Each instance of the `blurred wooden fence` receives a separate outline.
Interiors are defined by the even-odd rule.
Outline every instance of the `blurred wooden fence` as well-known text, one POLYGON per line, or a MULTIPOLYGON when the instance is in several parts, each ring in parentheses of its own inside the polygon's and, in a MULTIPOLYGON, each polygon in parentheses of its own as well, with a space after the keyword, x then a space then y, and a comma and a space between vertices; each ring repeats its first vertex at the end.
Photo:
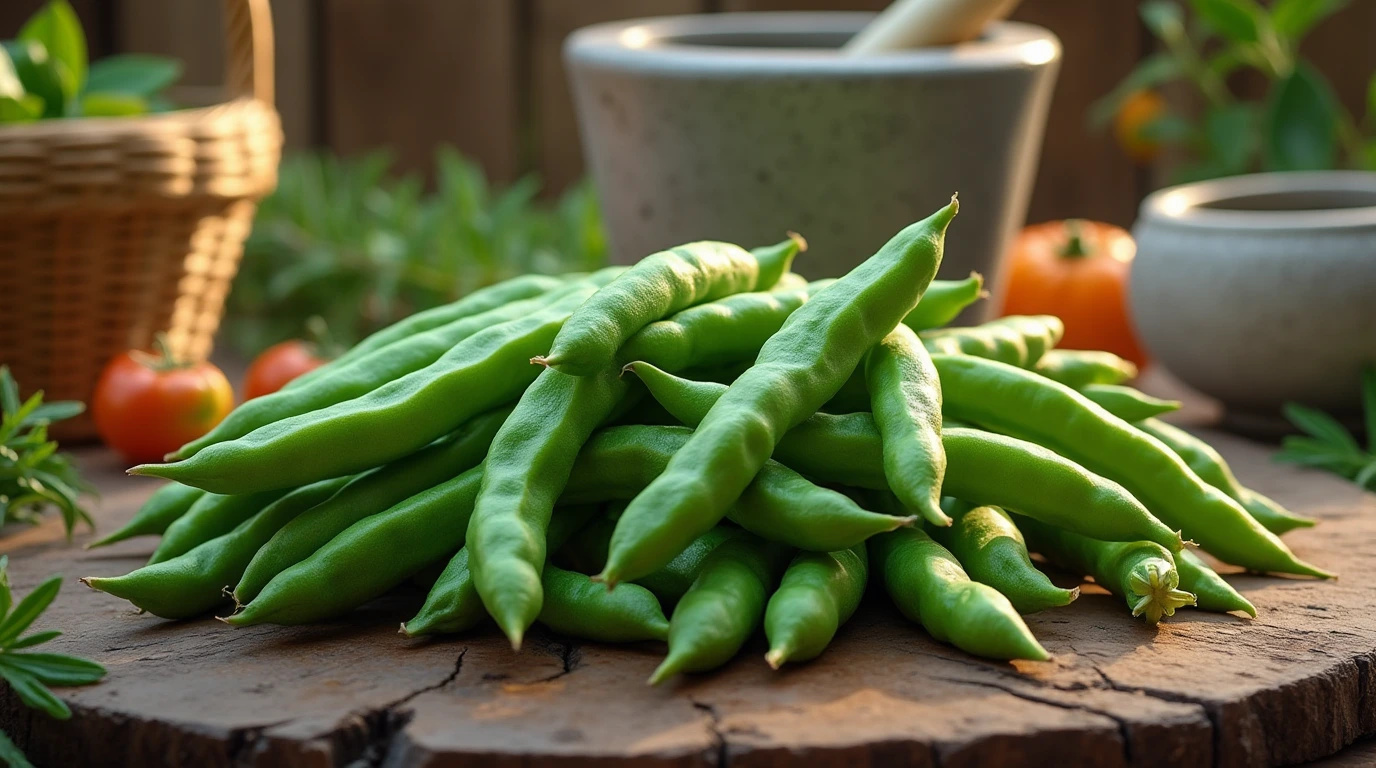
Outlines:
MULTIPOLYGON (((481 161, 494 179, 509 180, 527 172, 539 172, 549 190, 558 190, 583 174, 577 131, 560 56, 561 42, 570 31, 590 23, 628 17, 683 13, 799 9, 878 9, 888 0, 273 0, 277 38, 278 102, 291 148, 322 146, 346 153, 387 146, 403 168, 428 169, 436 144, 449 143, 481 161)), ((1129 0, 1025 0, 1014 18, 1047 26, 1063 39, 1065 55, 1046 138, 1030 220, 1082 215, 1128 224, 1153 179, 1130 165, 1106 136, 1090 132, 1084 123, 1087 106, 1106 92, 1152 47, 1152 40, 1137 21, 1136 3, 1129 0)), ((174 95, 185 103, 211 102, 219 94, 223 49, 218 0, 71 0, 87 25, 93 56, 116 51, 156 52, 178 57, 186 64, 184 83, 174 95)), ((1305 51, 1330 76, 1344 100, 1356 111, 1365 100, 1365 84, 1376 66, 1376 0, 1355 0, 1353 6, 1313 32, 1305 51)), ((0 0, 0 39, 11 35, 41 0, 0 0)))

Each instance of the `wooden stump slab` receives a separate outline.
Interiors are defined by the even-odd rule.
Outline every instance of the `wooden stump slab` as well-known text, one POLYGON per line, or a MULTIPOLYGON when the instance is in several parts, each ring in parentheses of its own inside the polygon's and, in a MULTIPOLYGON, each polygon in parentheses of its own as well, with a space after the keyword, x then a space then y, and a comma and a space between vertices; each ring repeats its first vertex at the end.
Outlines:
MULTIPOLYGON (((56 571, 68 576, 64 589, 38 628, 65 629, 51 650, 94 658, 111 670, 100 685, 58 691, 75 712, 71 721, 57 722, 24 709, 9 690, 0 692, 0 724, 39 766, 467 766, 581 766, 603 761, 639 766, 770 766, 793 762, 814 766, 1273 766, 1321 758, 1376 730, 1376 559, 1376 500, 1330 476, 1271 464, 1267 448, 1224 435, 1208 433, 1245 482, 1324 523, 1286 537, 1301 557, 1342 574, 1337 582, 1230 575, 1261 612, 1258 620, 1184 610, 1154 630, 1131 618, 1118 599, 1092 587, 1072 606, 1028 617, 1029 625, 1055 657, 1050 662, 1003 664, 977 659, 935 642, 877 599, 866 604, 820 660, 775 674, 764 664, 759 640, 719 673, 687 677, 653 690, 643 683, 664 651, 656 644, 617 647, 579 643, 535 630, 524 653, 513 654, 494 630, 441 641, 408 641, 395 631, 424 599, 419 591, 401 591, 335 623, 309 627, 231 629, 210 619, 174 623, 135 613, 126 602, 79 587, 78 576, 121 574, 141 564, 154 545, 143 539, 92 552, 64 543, 57 521, 0 540, 11 557, 11 579, 22 594, 56 571)), ((82 461, 106 493, 97 516, 105 531, 127 519, 154 484, 121 476, 113 456, 91 452, 82 461)))

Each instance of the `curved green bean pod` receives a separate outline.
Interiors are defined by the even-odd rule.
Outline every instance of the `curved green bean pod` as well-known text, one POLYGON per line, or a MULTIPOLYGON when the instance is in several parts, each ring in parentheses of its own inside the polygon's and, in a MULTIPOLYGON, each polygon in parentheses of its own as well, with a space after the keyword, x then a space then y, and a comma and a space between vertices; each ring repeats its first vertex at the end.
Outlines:
POLYGON ((532 356, 532 362, 550 366, 570 375, 585 376, 614 367, 616 351, 637 331, 684 308, 732 294, 769 289, 788 269, 801 246, 801 239, 750 253, 732 244, 706 241, 687 244, 647 256, 595 294, 573 314, 555 338, 548 354, 532 356))
POLYGON ((1134 422, 1151 418, 1178 410, 1182 406, 1180 401, 1155 398, 1133 388, 1121 385, 1101 384, 1092 384, 1078 390, 1088 399, 1123 421, 1134 422))
POLYGON ((209 446, 190 458, 173 464, 137 466, 129 472, 166 477, 210 490, 243 493, 300 485, 326 478, 364 471, 415 452, 478 414, 516 400, 538 375, 539 369, 526 364, 530 356, 545 348, 575 307, 594 289, 586 287, 529 316, 486 329, 461 342, 432 365, 391 382, 363 396, 264 426, 241 438, 209 446))
POLYGON ((254 555, 234 589, 235 604, 247 604, 279 573, 304 560, 359 520, 381 512, 482 462, 495 435, 511 410, 507 407, 475 417, 449 436, 412 455, 354 477, 338 493, 284 525, 254 555))
POLYGON ((1165 616, 1172 616, 1177 608, 1194 605, 1196 601, 1195 595, 1178 588, 1180 580, 1175 561, 1169 551, 1154 542, 1104 542, 1054 528, 1020 515, 1015 522, 1029 543, 1029 547, 1060 567, 1093 577, 1096 583, 1125 599, 1134 617, 1142 617, 1150 625, 1155 625, 1165 616))
POLYGON ((162 618, 179 619, 194 617, 209 611, 226 601, 225 587, 236 582, 257 549, 291 519, 323 501, 344 486, 349 478, 333 478, 297 489, 281 497, 228 533, 210 540, 179 556, 144 567, 119 577, 81 579, 87 586, 130 601, 139 608, 162 618))
POLYGON ((1103 351, 1071 350, 1056 349, 1049 352, 1032 368, 1038 374, 1076 390, 1095 384, 1115 385, 1123 383, 1136 377, 1139 372, 1135 364, 1112 353, 1103 351))
POLYGON ((1254 618, 1258 615, 1253 604, 1240 594, 1202 559, 1191 550, 1185 549, 1175 555, 1175 562, 1179 576, 1180 588, 1197 596, 1197 608, 1208 611, 1221 612, 1243 612, 1254 618))
POLYGON ((983 276, 977 272, 971 272, 968 278, 956 281, 940 280, 933 280, 916 308, 904 318, 903 323, 917 332, 949 325, 964 309, 989 295, 983 288, 983 276))
MULTIPOLYGON (((989 505, 1015 510, 1057 526, 1105 540, 1152 540, 1177 549, 1182 545, 1180 536, 1157 520, 1119 484, 1099 476, 1039 445, 978 430, 946 427, 941 434, 947 461, 943 492, 977 505, 989 505)), ((783 464, 821 481, 879 490, 889 488, 883 468, 882 441, 870 413, 839 415, 816 413, 785 435, 773 454, 783 464)), ((684 380, 640 363, 632 366, 657 401, 686 424, 693 427, 704 417, 703 404, 714 403, 726 390, 724 385, 684 380)))
POLYGON ((871 399, 873 419, 882 437, 885 473, 890 487, 907 508, 918 511, 928 522, 948 527, 952 520, 940 509, 941 489, 947 459, 941 439, 941 391, 939 378, 927 352, 911 328, 901 324, 870 350, 864 363, 864 372, 871 399))
POLYGON ((805 661, 819 656, 833 638, 839 628, 853 615, 864 593, 868 578, 868 553, 866 545, 860 544, 852 548, 828 553, 803 552, 795 555, 785 571, 779 586, 768 601, 763 623, 770 647, 764 658, 776 670, 788 661, 805 661))
POLYGON ((759 626, 765 610, 766 600, 788 561, 790 550, 785 546, 747 534, 741 534, 721 544, 708 557, 697 578, 675 608, 670 622, 668 655, 648 680, 654 686, 680 672, 698 672, 716 668, 730 660, 759 626))
POLYGON ((170 525, 189 511, 195 502, 206 493, 200 489, 178 483, 165 483, 149 497, 132 519, 121 528, 102 538, 87 544, 86 549, 101 547, 138 536, 163 534, 170 525))
POLYGON ((1134 426, 1159 440, 1179 456, 1200 479, 1236 500, 1251 516, 1273 533, 1280 535, 1296 528, 1313 526, 1315 521, 1294 515, 1267 498, 1242 486, 1222 456, 1209 444, 1184 430, 1154 418, 1139 420, 1134 426))
MULTIPOLYGON (((1120 483, 1162 521, 1179 530, 1220 559, 1250 569, 1327 577, 1332 575, 1295 557, 1276 536, 1265 529, 1223 492, 1206 484, 1165 444, 1104 411, 1075 390, 1015 367, 973 357, 934 355, 945 395, 945 407, 952 416, 1037 442, 1099 474, 1120 483)), ((1168 542, 1152 539, 1177 552, 1168 542)))
POLYGON ((204 494, 194 502, 188 511, 169 525, 148 563, 150 565, 165 561, 186 553, 198 546, 231 531, 244 521, 257 514, 286 493, 286 489, 243 495, 223 495, 211 493, 204 494))
POLYGON ((1003 660, 1019 659, 1046 660, 1050 656, 1037 641, 1008 599, 993 588, 970 579, 954 556, 921 529, 911 528, 877 536, 869 542, 872 567, 882 578, 887 591, 896 606, 909 619, 921 624, 934 639, 951 644, 974 655, 1003 660))
POLYGON ((949 529, 929 525, 928 533, 954 554, 970 576, 976 581, 991 586, 1007 597, 1017 611, 1024 615, 1067 605, 1079 596, 1079 588, 1065 589, 1056 586, 1031 561, 1023 535, 1004 511, 994 506, 975 506, 949 497, 943 504, 955 521, 949 529))
POLYGON ((1058 343, 1065 329, 1060 318, 1049 315, 1032 316, 1008 316, 973 327, 945 328, 921 333, 923 343, 930 353, 963 354, 995 360, 1020 367, 1032 367, 1058 343))
POLYGON ((556 632, 588 640, 615 643, 668 639, 669 624, 657 599, 649 590, 634 584, 626 584, 615 590, 610 591, 584 574, 568 571, 546 563, 542 578, 546 598, 538 618, 540 622, 556 632))
POLYGON ((958 207, 954 200, 946 208, 900 232, 867 261, 808 299, 763 346, 754 365, 735 381, 661 473, 627 508, 613 536, 608 563, 600 577, 610 585, 641 577, 663 566, 693 539, 715 526, 760 470, 785 432, 814 413, 841 388, 870 346, 882 339, 915 307, 940 264, 945 232, 958 207))

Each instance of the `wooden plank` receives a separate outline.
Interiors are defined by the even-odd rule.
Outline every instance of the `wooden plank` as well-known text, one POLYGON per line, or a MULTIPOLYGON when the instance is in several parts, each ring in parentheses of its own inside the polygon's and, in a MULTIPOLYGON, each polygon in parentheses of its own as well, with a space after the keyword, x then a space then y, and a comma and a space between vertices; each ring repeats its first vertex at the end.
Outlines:
MULTIPOLYGON (((21 596, 55 571, 67 574, 68 583, 35 629, 62 628, 67 632, 44 649, 90 657, 110 668, 106 682, 57 692, 75 711, 69 721, 56 721, 23 708, 11 691, 0 689, 0 724, 39 765, 332 766, 356 761, 402 768, 440 765, 585 766, 604 759, 639 766, 971 766, 988 765, 1161 766, 1275 766, 1323 757, 1376 730, 1371 701, 1376 632, 1376 498, 1335 477, 1270 462, 1270 448, 1213 431, 1206 433, 1244 481, 1323 523, 1285 537, 1301 556, 1342 572, 1341 583, 1228 575, 1261 611, 1256 620, 1184 610, 1154 629, 1129 616, 1121 600, 1090 584, 1074 605, 1028 617, 1029 625, 1055 657, 1050 662, 1002 664, 976 659, 932 640, 877 599, 867 602, 820 659, 775 673, 764 666, 758 641, 718 673, 690 676, 653 690, 642 683, 664 651, 657 643, 616 647, 575 641, 535 629, 517 656, 493 628, 434 642, 405 642, 394 628, 420 604, 420 592, 405 588, 338 621, 307 627, 227 628, 211 619, 169 623, 134 613, 127 604, 76 585, 75 576, 117 573, 139 566, 154 545, 140 539, 93 551, 66 544, 56 519, 0 540, 21 596)), ((96 518, 105 530, 126 520, 156 484, 122 475, 123 465, 107 452, 81 454, 81 466, 103 491, 96 518)), ((1341 765, 1367 765, 1370 752, 1359 750, 1341 765)))
POLYGON ((182 78, 168 92, 175 102, 190 106, 200 106, 224 99, 225 32, 220 3, 188 2, 184 0, 121 0, 116 26, 117 45, 121 51, 157 54, 179 59, 183 67, 182 78))
POLYGON ((297 151, 320 143, 321 124, 319 111, 324 102, 320 97, 321 75, 317 70, 318 52, 319 4, 311 0, 276 0, 272 4, 275 43, 276 107, 282 119, 286 147, 297 151))
POLYGON ((1106 133, 1089 129, 1086 115, 1091 104, 1114 88, 1142 56, 1142 37, 1134 3, 1093 0, 1025 0, 1012 17, 1016 20, 1042 25, 1052 30, 1062 41, 1064 53, 1043 145, 1037 180, 1027 218, 1030 222, 1073 217, 1098 219, 1126 226, 1133 222, 1139 198, 1138 172, 1106 133))
POLYGON ((484 0, 480 2, 454 2, 450 0, 333 0, 325 5, 325 41, 327 121, 326 140, 333 149, 345 153, 385 148, 392 151, 400 170, 429 170, 437 147, 448 143, 481 162, 495 181, 510 181, 520 172, 518 152, 519 22, 517 0, 484 0))
POLYGON ((1372 45, 1372 37, 1376 30, 1376 2, 1364 0, 1353 3, 1314 29, 1302 47, 1302 54, 1326 74, 1344 105, 1360 121, 1367 112, 1367 87, 1376 71, 1376 46, 1372 45))
POLYGON ((534 0, 532 7, 530 48, 532 87, 532 118, 535 126, 537 165, 546 194, 556 194, 583 176, 584 166, 576 118, 562 56, 563 40, 573 31, 588 24, 637 17, 694 13, 703 10, 703 0, 600 0, 596 2, 570 2, 566 0, 534 0))

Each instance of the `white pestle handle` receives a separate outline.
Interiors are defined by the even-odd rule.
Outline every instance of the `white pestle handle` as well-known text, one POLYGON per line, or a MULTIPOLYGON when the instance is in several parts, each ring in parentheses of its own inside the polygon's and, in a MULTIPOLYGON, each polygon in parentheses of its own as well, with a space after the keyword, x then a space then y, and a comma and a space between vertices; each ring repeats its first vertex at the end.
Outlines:
POLYGON ((1020 0, 896 0, 842 48, 843 54, 852 56, 930 46, 950 45, 974 39, 990 21, 1005 17, 1019 4, 1020 0))

